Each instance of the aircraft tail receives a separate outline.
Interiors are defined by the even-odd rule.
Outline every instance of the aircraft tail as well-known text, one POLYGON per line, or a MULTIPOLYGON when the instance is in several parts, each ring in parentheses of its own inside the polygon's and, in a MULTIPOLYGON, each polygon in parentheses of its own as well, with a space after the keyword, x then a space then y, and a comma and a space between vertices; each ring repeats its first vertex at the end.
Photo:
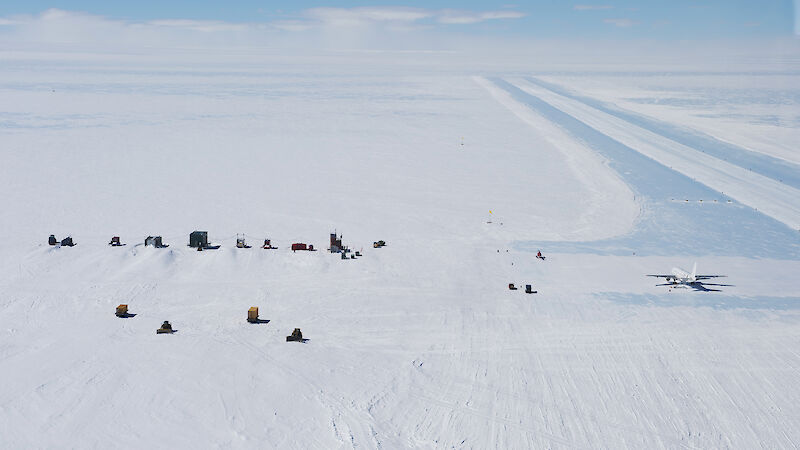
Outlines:
POLYGON ((691 278, 694 280, 696 278, 696 274, 697 264, 696 261, 693 265, 693 268, 691 274, 691 278))

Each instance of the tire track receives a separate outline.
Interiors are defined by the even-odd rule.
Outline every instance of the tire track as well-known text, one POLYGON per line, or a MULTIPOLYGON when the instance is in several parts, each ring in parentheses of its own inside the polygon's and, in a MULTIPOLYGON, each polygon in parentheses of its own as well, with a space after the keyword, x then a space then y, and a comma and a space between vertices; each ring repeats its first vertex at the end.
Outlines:
POLYGON ((380 448, 382 445, 375 432, 369 424, 373 422, 372 416, 364 411, 357 411, 342 401, 326 393, 322 387, 309 377, 272 357, 263 353, 263 350, 245 340, 237 339, 238 344, 249 348, 259 357, 278 367, 293 377, 302 381, 312 388, 317 398, 331 410, 332 418, 342 418, 347 426, 350 444, 355 448, 361 445, 371 448, 380 448))

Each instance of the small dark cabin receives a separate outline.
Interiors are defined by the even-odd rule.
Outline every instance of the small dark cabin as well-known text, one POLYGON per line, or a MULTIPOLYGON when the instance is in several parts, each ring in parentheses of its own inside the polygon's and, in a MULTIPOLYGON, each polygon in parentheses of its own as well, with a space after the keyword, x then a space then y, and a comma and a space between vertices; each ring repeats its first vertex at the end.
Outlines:
POLYGON ((190 234, 189 239, 190 239, 189 246, 195 248, 200 247, 204 247, 202 248, 208 247, 208 235, 207 231, 194 231, 190 234))

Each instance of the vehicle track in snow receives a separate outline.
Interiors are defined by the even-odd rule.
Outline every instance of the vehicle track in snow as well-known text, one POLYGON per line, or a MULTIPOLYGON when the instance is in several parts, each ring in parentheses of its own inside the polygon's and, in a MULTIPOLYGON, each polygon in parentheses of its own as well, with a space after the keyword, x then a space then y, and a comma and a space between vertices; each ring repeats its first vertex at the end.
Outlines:
POLYGON ((244 339, 236 338, 234 340, 237 344, 251 349, 256 356, 283 370, 287 375, 303 381, 310 389, 315 397, 331 410, 331 422, 338 437, 340 433, 336 421, 336 417, 341 417, 347 427, 348 437, 347 441, 354 448, 362 445, 371 448, 381 448, 382 444, 371 425, 374 421, 373 417, 366 411, 354 409, 354 405, 348 405, 343 401, 325 392, 324 388, 319 384, 299 371, 266 354, 262 349, 244 339))

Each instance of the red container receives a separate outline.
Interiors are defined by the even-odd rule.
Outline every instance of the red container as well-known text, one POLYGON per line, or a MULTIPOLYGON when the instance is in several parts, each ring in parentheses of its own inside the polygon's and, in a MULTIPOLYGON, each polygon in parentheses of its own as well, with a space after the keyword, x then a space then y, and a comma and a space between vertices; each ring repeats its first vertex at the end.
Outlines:
POLYGON ((307 248, 306 244, 302 243, 293 243, 291 247, 292 251, 303 250, 307 250, 307 248))

